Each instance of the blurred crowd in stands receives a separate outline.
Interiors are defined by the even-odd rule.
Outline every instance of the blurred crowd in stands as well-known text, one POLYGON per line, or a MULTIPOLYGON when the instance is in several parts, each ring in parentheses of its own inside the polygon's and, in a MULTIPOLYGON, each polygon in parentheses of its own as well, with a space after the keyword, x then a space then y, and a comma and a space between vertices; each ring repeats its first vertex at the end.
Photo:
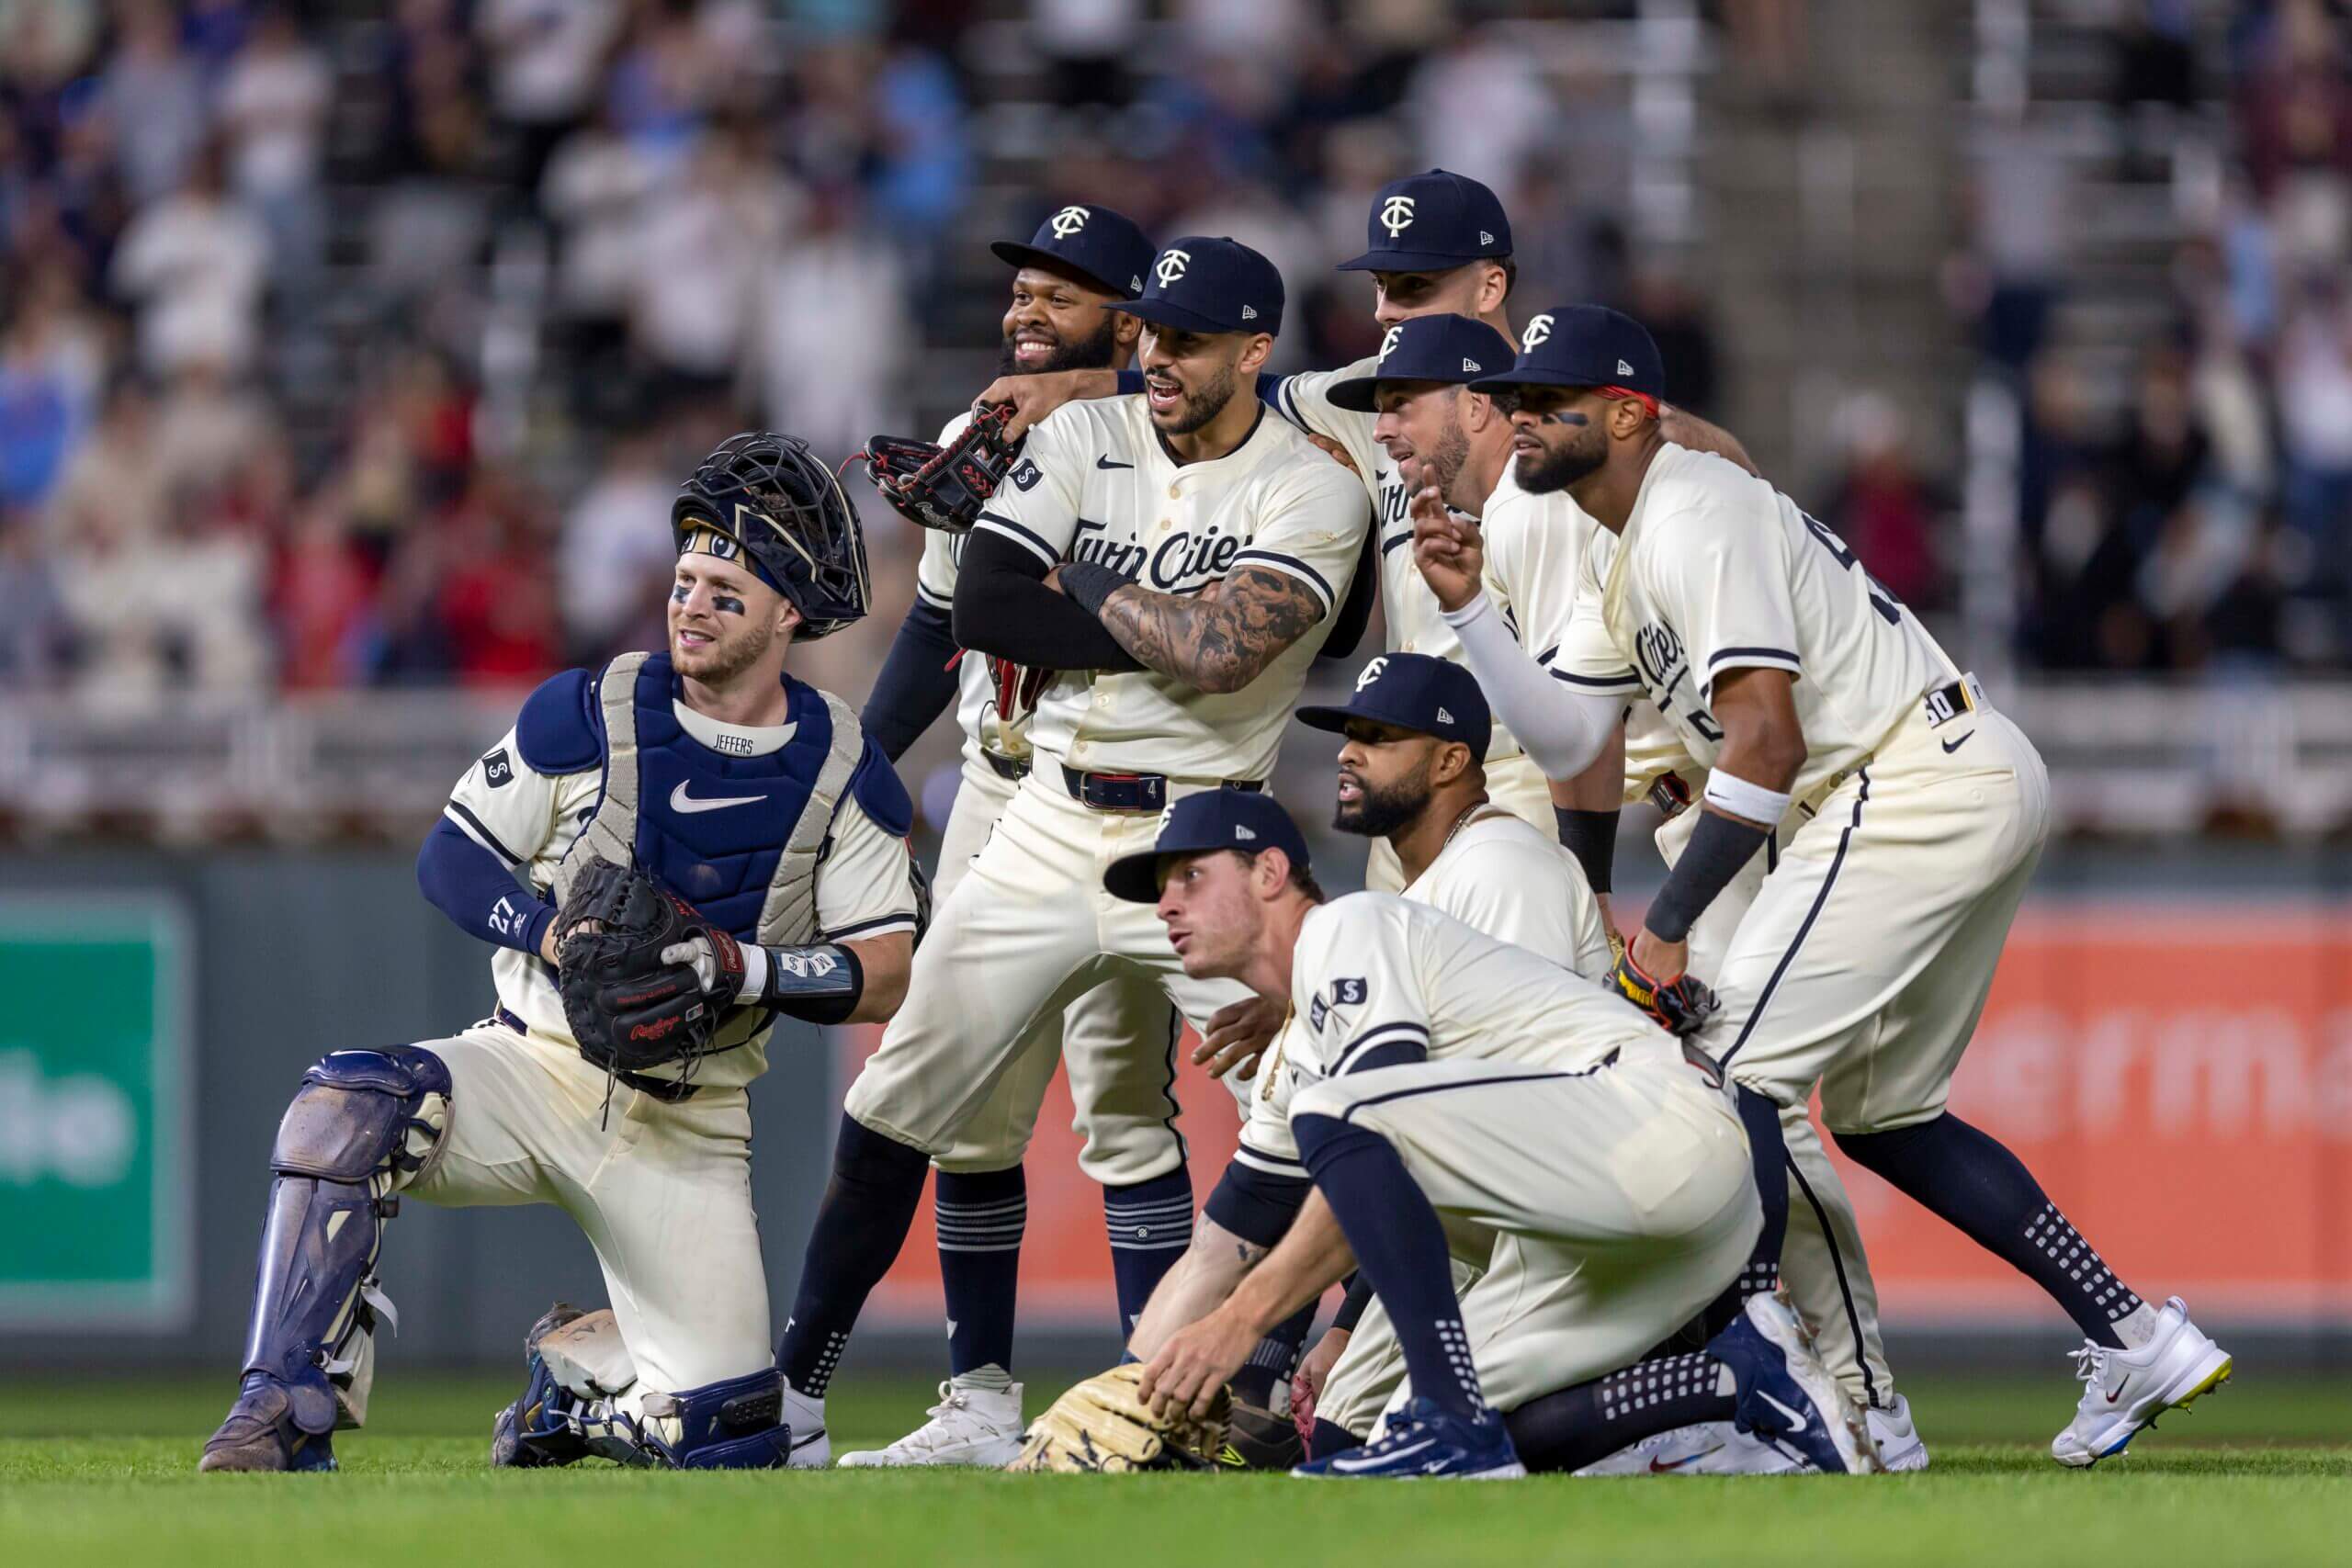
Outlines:
MULTIPOLYGON (((141 694, 428 682, 511 683, 652 634, 666 563, 666 499, 695 455, 733 428, 763 422, 844 457, 875 430, 912 428, 984 385, 1004 279, 964 227, 980 171, 971 54, 977 0, 400 0, 280 7, 243 0, 0 0, 0 689, 141 694), (931 387, 917 367, 943 342, 971 350, 971 386, 931 387)), ((1361 289, 1340 296, 1329 259, 1360 247, 1365 197, 1392 175, 1431 163, 1506 173, 1535 295, 1617 299, 1646 310, 1666 339, 1685 401, 1706 407, 1715 376, 1702 320, 1672 277, 1630 270, 1608 169, 1571 176, 1541 151, 1575 96, 1440 0, 1035 0, 1020 37, 1031 97, 1063 132, 1037 201, 1111 199, 1160 232, 1206 230, 1251 237, 1295 280, 1289 365, 1345 360, 1375 345, 1361 289), (1182 49, 1146 51, 1146 27, 1173 19, 1182 49)), ((870 525, 883 617, 894 618, 919 541, 877 507, 870 525)), ((1025 233, 1035 209, 990 217, 1025 233)))
POLYGON ((2352 660, 2352 24, 2336 0, 2242 0, 2228 7, 2158 0, 2126 6, 2110 51, 2109 140, 2095 159, 2059 150, 2062 138, 2024 120, 1990 137, 1981 164, 1975 254, 1960 291, 1986 360, 2012 380, 2025 411, 2018 457, 2019 652, 2025 663, 2051 670, 2265 676, 2297 669, 2340 669, 2352 660), (2158 328, 2126 344, 2120 397, 2099 397, 2081 334, 2056 331, 2069 304, 2118 287, 2083 200, 2088 186, 2138 183, 2164 244, 2158 328))

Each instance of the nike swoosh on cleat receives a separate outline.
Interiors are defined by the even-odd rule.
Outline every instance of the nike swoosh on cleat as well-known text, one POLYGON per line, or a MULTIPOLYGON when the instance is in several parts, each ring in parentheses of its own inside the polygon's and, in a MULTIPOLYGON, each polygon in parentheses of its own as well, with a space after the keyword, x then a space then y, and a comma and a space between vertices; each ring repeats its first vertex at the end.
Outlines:
POLYGON ((1098 456, 1096 466, 1100 469, 1105 470, 1119 469, 1131 469, 1136 466, 1132 463, 1114 461, 1105 456, 1098 456))
POLYGON ((1424 1438, 1419 1442, 1386 1454, 1367 1456, 1354 1459, 1353 1463, 1348 1456, 1334 1459, 1331 1462, 1334 1470, 1353 1472, 1398 1461, 1434 1445, 1435 1438, 1424 1438))
POLYGON ((2112 1404, 2119 1402, 2123 1393, 2132 1380, 2128 1377, 2112 1392, 2107 1395, 2107 1402, 2112 1404))
POLYGON ((1974 737, 1974 730, 1955 739, 1942 743, 1942 749, 1946 754, 1951 754, 1974 737))
POLYGON ((1804 1432, 1808 1424, 1806 1416, 1779 1400, 1766 1392, 1758 1390, 1758 1396, 1782 1415, 1791 1424, 1787 1430, 1791 1434, 1804 1432))
POLYGON ((1654 1457, 1649 1462, 1649 1471, 1653 1473, 1672 1473, 1694 1462, 1703 1456, 1700 1454, 1691 1454, 1670 1462, 1661 1462, 1654 1457))

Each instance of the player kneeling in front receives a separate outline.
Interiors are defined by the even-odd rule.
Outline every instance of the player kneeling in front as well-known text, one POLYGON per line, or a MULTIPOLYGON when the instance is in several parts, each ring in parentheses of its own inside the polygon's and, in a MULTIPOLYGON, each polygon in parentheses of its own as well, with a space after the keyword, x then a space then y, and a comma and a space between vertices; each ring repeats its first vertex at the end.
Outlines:
MULTIPOLYGON (((1316 1189, 1280 1243, 1215 1312, 1172 1335, 1140 1375, 1139 1395, 1160 1414, 1212 1415, 1261 1334, 1357 1266, 1371 1282, 1400 1348, 1407 1373, 1374 1442, 1301 1467, 1308 1475, 1505 1477, 1526 1473, 1497 1409, 1626 1367, 1699 1314, 1737 1277, 1762 1224, 1742 1122, 1713 1065, 1589 981, 1416 902, 1372 892, 1325 903, 1296 827, 1274 802, 1221 791, 1179 803, 1150 852, 1113 862, 1104 886, 1125 899, 1152 898, 1188 973, 1235 977, 1296 1011, 1280 1069, 1294 1083, 1290 1128, 1316 1189), (1458 1299, 1450 1265, 1456 1248, 1475 1252, 1487 1273, 1458 1299)), ((1858 1414, 1804 1348, 1785 1307, 1763 1298, 1717 1340, 1725 1395, 1742 1419, 1812 1437, 1826 1470, 1870 1467, 1858 1414)))
POLYGON ((554 1202, 574 1216, 598 1252, 614 1307, 587 1314, 560 1305, 531 1330, 526 1392, 495 1424, 493 1463, 556 1465, 590 1454, 683 1468, 780 1467, 789 1453, 748 1170, 750 1120, 745 1089, 779 1014, 825 1023, 888 1018, 904 988, 917 915, 905 791, 844 704, 784 672, 790 645, 853 625, 869 607, 864 547, 855 512, 825 467, 797 439, 763 434, 732 437, 683 487, 672 520, 681 552, 668 613, 670 650, 556 676, 527 699, 513 730, 461 780, 418 862, 426 897, 469 931, 495 944, 496 1013, 454 1036, 412 1046, 330 1053, 308 1072, 280 1128, 240 1396, 203 1452, 203 1470, 333 1470, 332 1432, 365 1421, 377 1317, 392 1317, 376 1269, 383 1226, 403 1191, 440 1206, 554 1202))

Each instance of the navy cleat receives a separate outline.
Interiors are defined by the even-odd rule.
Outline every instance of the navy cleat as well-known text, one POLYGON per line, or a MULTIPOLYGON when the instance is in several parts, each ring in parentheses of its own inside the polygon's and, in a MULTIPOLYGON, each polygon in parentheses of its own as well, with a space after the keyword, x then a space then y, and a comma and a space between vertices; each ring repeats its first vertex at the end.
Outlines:
POLYGON ((1800 1321, 1780 1292, 1750 1297, 1738 1317, 1709 1344, 1709 1352, 1732 1368, 1736 1384, 1736 1427, 1818 1471, 1832 1473, 1875 1473, 1884 1469, 1860 1409, 1815 1355, 1800 1321))
POLYGON ((198 1469, 207 1472, 333 1472, 338 1469, 329 1430, 311 1432, 295 1423, 293 1400, 286 1387, 265 1372, 251 1372, 243 1379, 239 1396, 224 1421, 205 1445, 198 1469))
POLYGON ((1473 1421, 1444 1412, 1427 1397, 1416 1397, 1387 1421, 1385 1433, 1371 1444, 1295 1467, 1290 1473, 1299 1477, 1495 1480, 1521 1478, 1528 1473, 1512 1446, 1501 1416, 1488 1409, 1473 1421))
POLYGON ((575 1421, 570 1418, 579 1401, 558 1383, 538 1347, 544 1336, 586 1315, 581 1308, 559 1301, 534 1324, 526 1337, 526 1387, 514 1404, 500 1410, 494 1419, 490 1461, 493 1467, 534 1468, 569 1465, 590 1452, 575 1421))

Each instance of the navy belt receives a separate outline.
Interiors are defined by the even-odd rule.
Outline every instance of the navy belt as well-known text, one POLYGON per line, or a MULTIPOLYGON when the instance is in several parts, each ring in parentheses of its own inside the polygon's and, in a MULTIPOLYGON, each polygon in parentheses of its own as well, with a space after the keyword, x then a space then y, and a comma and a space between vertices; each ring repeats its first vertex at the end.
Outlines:
POLYGON ((983 761, 1001 778, 1016 783, 1026 777, 1034 766, 1029 759, 1016 759, 982 748, 980 754, 983 761))
MULTIPOLYGON (((1072 797, 1091 809, 1114 812, 1158 813, 1166 807, 1169 780, 1164 775, 1131 773, 1086 773, 1063 764, 1062 773, 1067 789, 1072 797)), ((1263 791, 1263 781, 1224 781, 1224 787, 1252 793, 1263 791)))
MULTIPOLYGON (((660 1078, 628 1071, 616 1071, 613 1076, 624 1085, 665 1103, 678 1103, 689 1100, 698 1093, 701 1086, 674 1079, 660 1078)), ((518 1033, 527 1034, 529 1029, 522 1020, 501 1003, 495 1008, 493 1016, 502 1024, 518 1033)))

